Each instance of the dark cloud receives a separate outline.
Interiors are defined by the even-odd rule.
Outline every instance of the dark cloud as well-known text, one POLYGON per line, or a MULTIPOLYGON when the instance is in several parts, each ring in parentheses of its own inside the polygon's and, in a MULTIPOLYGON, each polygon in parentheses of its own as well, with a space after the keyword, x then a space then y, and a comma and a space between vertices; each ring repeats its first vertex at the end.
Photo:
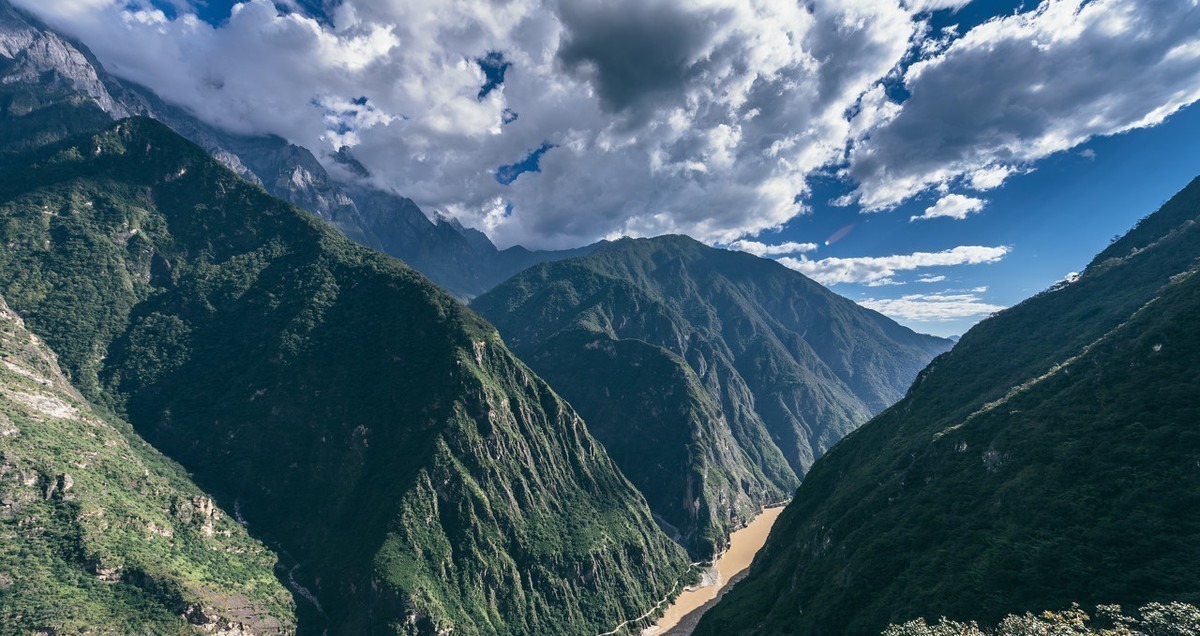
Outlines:
POLYGON ((698 61, 696 57, 707 45, 716 26, 713 16, 693 14, 677 4, 630 0, 622 2, 563 2, 558 11, 565 30, 564 40, 557 53, 558 59, 568 71, 587 80, 597 92, 607 110, 614 112, 640 109, 663 101, 679 101, 698 61))

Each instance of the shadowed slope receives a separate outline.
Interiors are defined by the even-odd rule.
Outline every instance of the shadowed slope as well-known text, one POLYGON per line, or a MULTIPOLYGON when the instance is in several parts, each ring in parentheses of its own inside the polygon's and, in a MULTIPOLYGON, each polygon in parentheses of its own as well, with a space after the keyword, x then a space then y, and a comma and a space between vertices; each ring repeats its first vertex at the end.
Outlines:
POLYGON ((1081 604, 1118 603, 1132 608, 1156 599, 1197 602, 1200 528, 1200 350, 1200 280, 1195 273, 1200 251, 1200 182, 1196 181, 1094 259, 1077 282, 1057 286, 977 325, 920 376, 905 399, 852 434, 815 465, 777 525, 748 578, 705 618, 696 634, 878 634, 887 624, 922 616, 995 621, 1007 613, 1081 604))

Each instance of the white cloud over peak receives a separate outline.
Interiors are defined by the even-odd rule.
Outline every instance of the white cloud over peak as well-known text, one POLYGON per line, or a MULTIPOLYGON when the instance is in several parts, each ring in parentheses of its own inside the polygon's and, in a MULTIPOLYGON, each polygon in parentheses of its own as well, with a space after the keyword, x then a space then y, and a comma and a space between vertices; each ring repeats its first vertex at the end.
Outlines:
POLYGON ((858 304, 894 318, 915 321, 944 321, 984 316, 1005 309, 1005 307, 989 303, 973 293, 940 293, 938 294, 915 294, 892 298, 859 300, 858 304))
POLYGON ((326 23, 278 10, 270 0, 247 0, 217 28, 185 13, 172 20, 143 0, 13 0, 88 45, 111 72, 145 85, 215 125, 240 133, 273 133, 323 154, 349 144, 378 185, 485 230, 502 246, 571 247, 603 237, 683 232, 708 242, 726 244, 782 225, 805 211, 812 177, 840 168, 864 209, 888 209, 932 187, 988 191, 1047 155, 1095 137, 1155 124, 1200 96, 1200 14, 1188 0, 1052 0, 1032 11, 993 20, 961 34, 951 28, 932 34, 924 19, 929 11, 962 7, 966 0, 815 0, 806 3, 763 0, 541 0, 425 2, 342 0, 326 23), (543 148, 537 171, 500 184, 495 172, 543 148), (495 52, 510 66, 495 90, 480 91, 489 79, 478 61, 495 52), (891 100, 883 84, 901 79, 909 99, 891 100))
POLYGON ((918 270, 931 267, 937 267, 993 263, 999 261, 1012 250, 1007 246, 988 247, 982 246, 959 246, 952 249, 936 252, 923 252, 875 257, 861 257, 843 258, 833 257, 817 260, 798 259, 787 257, 779 259, 782 264, 804 274, 825 285, 845 283, 871 283, 893 278, 898 272, 918 270))
POLYGON ((943 217, 959 220, 965 219, 968 215, 982 210, 986 202, 980 199, 957 194, 947 194, 939 199, 934 205, 927 208, 923 214, 911 217, 910 221, 943 217))
POLYGON ((726 242, 782 224, 802 211, 809 175, 842 156, 850 124, 843 114, 902 58, 920 31, 911 11, 895 0, 820 0, 810 3, 731 0, 514 1, 500 5, 489 1, 382 3, 346 0, 332 11, 332 26, 278 10, 269 0, 248 0, 217 28, 188 15, 172 20, 153 8, 130 9, 126 0, 88 0, 87 10, 58 11, 37 0, 16 1, 84 41, 111 71, 152 88, 211 123, 236 131, 278 134, 295 143, 327 152, 347 142, 380 185, 410 197, 428 211, 439 210, 486 229, 499 243, 551 247, 577 245, 605 236, 686 232, 709 242, 726 242), (540 157, 539 170, 502 185, 494 177, 497 167, 518 163, 545 144, 553 146, 540 157), (500 87, 480 97, 486 78, 477 60, 498 51, 510 66, 500 87), (328 108, 328 104, 352 104, 365 97, 375 116, 361 121, 354 109, 328 108))

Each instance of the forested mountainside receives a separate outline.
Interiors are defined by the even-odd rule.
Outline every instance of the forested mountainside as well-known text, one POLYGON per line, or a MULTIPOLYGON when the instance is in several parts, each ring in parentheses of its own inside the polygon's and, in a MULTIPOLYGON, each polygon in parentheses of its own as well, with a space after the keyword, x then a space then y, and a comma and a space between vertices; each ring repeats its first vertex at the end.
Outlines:
POLYGON ((64 37, 4 1, 0 2, 0 148, 28 146, 91 130, 123 117, 138 115, 156 118, 198 145, 246 179, 263 186, 268 192, 314 213, 357 242, 403 260, 460 299, 472 298, 532 264, 587 253, 593 246, 557 251, 535 251, 516 246, 500 250, 481 232, 440 217, 431 220, 412 200, 374 188, 365 170, 344 148, 333 157, 337 174, 331 174, 310 151, 279 138, 235 135, 209 126, 186 111, 161 100, 152 91, 109 75, 84 45, 64 37))
POLYGON ((578 416, 507 350, 492 327, 403 263, 350 242, 313 216, 266 194, 158 122, 130 118, 99 132, 0 158, 0 293, 57 353, 70 380, 90 399, 125 415, 139 434, 186 469, 224 508, 240 510, 253 534, 279 550, 293 578, 316 603, 299 603, 301 625, 336 633, 595 634, 640 615, 673 590, 688 569, 685 553, 656 528, 642 496, 626 481, 578 416))
POLYGON ((934 360, 902 401, 849 436, 814 465, 743 582, 703 619, 695 634, 878 634, 887 624, 940 616, 994 623, 1008 613, 1113 603, 1132 608, 1151 602, 1200 602, 1196 574, 1200 567, 1200 428, 1200 277, 1196 277, 1200 245, 1200 178, 1098 255, 1077 280, 1056 286, 975 326, 952 351, 934 360))
POLYGON ((660 522, 699 558, 723 548, 730 532, 755 515, 763 504, 787 499, 814 460, 848 432, 902 396, 914 376, 935 355, 952 346, 946 339, 917 334, 877 313, 861 307, 780 264, 743 253, 711 248, 681 235, 647 239, 625 239, 597 248, 591 255, 535 266, 474 301, 473 306, 496 324, 510 346, 583 414, 591 429, 633 482, 644 492, 660 522))
POLYGON ((191 482, 182 469, 145 444, 126 424, 92 407, 63 377, 53 353, 38 338, 27 331, 21 318, 0 299, 0 634, 56 634, 210 633, 283 634, 295 631, 293 599, 272 572, 277 558, 191 482))

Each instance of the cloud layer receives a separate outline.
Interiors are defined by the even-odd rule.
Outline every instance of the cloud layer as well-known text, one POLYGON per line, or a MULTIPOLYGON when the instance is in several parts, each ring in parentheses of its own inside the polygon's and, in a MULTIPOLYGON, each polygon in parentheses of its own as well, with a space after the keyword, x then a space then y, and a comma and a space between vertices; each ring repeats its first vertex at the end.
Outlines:
POLYGON ((811 243, 786 242, 772 245, 750 240, 737 240, 728 245, 729 249, 739 250, 762 257, 797 254, 801 254, 818 250, 818 244, 811 243))
POLYGON ((874 257, 861 257, 843 258, 833 257, 817 260, 799 259, 787 257, 779 259, 780 263, 826 285, 849 283, 878 283, 891 280, 899 272, 921 270, 927 268, 982 264, 998 262, 1011 251, 1011 247, 960 246, 952 249, 936 252, 922 252, 874 257))
POLYGON ((1005 307, 988 303, 975 293, 960 293, 947 292, 935 294, 918 294, 906 295, 899 298, 869 299, 857 301, 861 305, 892 317, 919 322, 946 321, 980 317, 1005 309, 1005 307))
POLYGON ((173 20, 136 0, 15 1, 87 43, 109 69, 189 108, 204 120, 237 132, 276 134, 324 153, 348 144, 379 185, 486 230, 502 245, 569 247, 607 236, 684 232, 710 242, 729 243, 781 225, 806 209, 812 176, 837 168, 855 189, 851 199, 869 210, 886 209, 935 187, 943 198, 923 216, 966 216, 977 198, 948 191, 986 191, 1045 156, 1092 138, 1155 124, 1200 96, 1200 13, 1191 0, 1065 0, 985 23, 959 36, 953 30, 929 34, 922 12, 965 4, 964 0, 815 0, 805 3, 765 0, 539 0, 388 3, 346 0, 330 11, 328 24, 280 11, 269 0, 249 0, 218 28, 185 14, 173 20), (497 168, 517 165, 541 148, 537 171, 497 180, 497 168), (883 86, 901 82, 908 99, 897 102, 883 86), (493 77, 500 59, 505 64, 502 84, 493 77))

